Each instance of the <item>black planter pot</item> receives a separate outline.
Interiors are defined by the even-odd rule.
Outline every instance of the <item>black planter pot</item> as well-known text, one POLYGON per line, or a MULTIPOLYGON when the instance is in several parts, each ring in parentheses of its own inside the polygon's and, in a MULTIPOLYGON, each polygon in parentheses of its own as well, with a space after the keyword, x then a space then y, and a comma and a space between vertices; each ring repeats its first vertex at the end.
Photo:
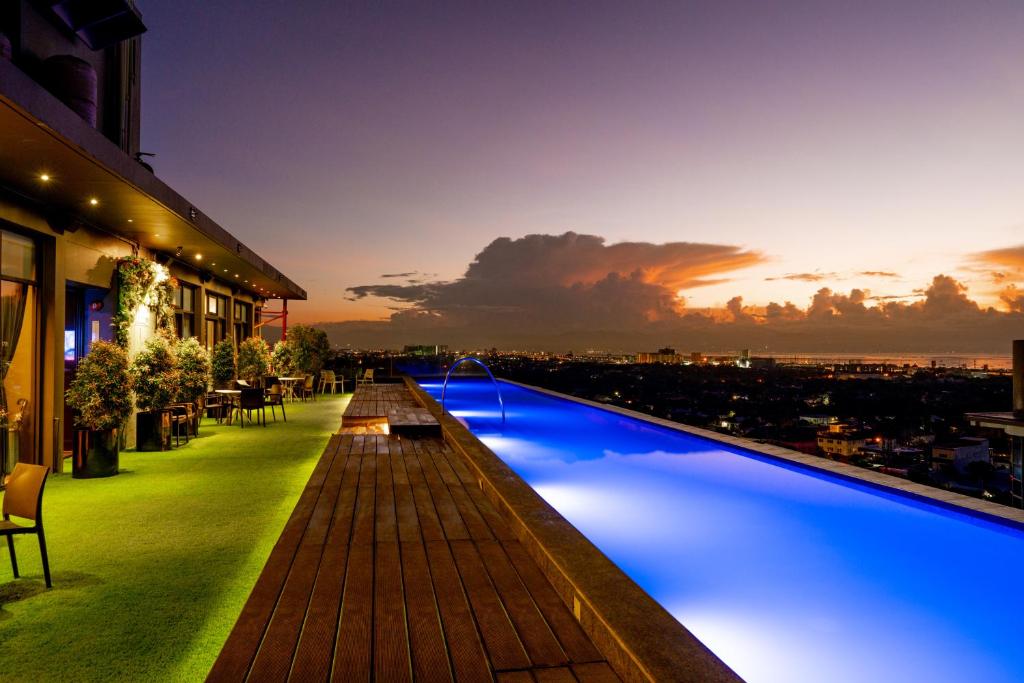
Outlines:
POLYGON ((76 430, 74 442, 73 454, 72 477, 80 479, 109 477, 118 474, 119 456, 119 434, 117 429, 100 431, 76 430))
POLYGON ((141 451, 162 451, 171 449, 171 432, 170 413, 164 409, 160 411, 137 412, 136 427, 136 450, 141 451))

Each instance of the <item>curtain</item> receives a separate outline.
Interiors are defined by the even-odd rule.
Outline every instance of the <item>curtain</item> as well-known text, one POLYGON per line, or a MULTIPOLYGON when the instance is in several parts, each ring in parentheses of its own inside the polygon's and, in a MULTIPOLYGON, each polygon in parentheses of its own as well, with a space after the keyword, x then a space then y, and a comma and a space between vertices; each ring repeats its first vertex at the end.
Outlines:
MULTIPOLYGON (((20 336, 24 319, 27 300, 27 285, 10 281, 3 281, 0 299, 0 382, 6 377, 15 353, 20 336)), ((6 391, 0 385, 0 403, 4 410, 8 410, 6 391)))

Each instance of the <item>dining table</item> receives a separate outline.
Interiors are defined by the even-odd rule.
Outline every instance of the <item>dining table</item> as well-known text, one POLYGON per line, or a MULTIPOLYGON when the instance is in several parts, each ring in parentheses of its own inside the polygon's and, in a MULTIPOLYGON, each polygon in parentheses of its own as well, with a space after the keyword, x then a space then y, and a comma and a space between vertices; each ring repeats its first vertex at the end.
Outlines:
POLYGON ((231 425, 233 416, 237 402, 241 395, 241 389, 216 389, 215 393, 223 396, 228 403, 227 425, 231 425))

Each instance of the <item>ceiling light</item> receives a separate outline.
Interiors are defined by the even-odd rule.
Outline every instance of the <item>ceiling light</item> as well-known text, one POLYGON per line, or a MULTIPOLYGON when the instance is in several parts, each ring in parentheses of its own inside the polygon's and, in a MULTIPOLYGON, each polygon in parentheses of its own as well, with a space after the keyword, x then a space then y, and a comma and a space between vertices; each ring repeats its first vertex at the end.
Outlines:
POLYGON ((156 238, 160 238, 162 236, 159 234, 154 234, 155 239, 156 238))
POLYGON ((196 261, 201 261, 203 257, 201 253, 197 253, 194 257, 196 261))
POLYGON ((51 180, 51 176, 47 173, 43 173, 39 175, 39 179, 44 182, 47 182, 51 180))
POLYGON ((90 198, 89 200, 89 204, 93 206, 97 206, 99 204, 99 200, 96 198, 90 198))
POLYGON ((240 276, 237 272, 234 276, 235 278, 239 278, 240 276))
POLYGON ((229 270, 225 268, 224 270, 223 268, 223 272, 227 273, 228 271, 229 270))
POLYGON ((128 219, 127 220, 128 223, 132 223, 134 222, 133 219, 130 218, 128 219))

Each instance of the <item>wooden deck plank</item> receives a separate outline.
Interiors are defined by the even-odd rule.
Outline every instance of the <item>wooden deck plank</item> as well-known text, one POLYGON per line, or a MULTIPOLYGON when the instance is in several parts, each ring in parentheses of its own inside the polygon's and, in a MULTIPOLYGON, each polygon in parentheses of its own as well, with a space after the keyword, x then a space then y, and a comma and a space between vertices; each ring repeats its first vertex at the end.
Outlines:
POLYGON ((534 678, 529 671, 513 671, 511 672, 499 672, 497 675, 497 683, 534 683, 534 678))
POLYGON ((375 538, 378 542, 397 542, 398 534, 394 490, 392 478, 392 469, 391 458, 387 450, 388 446, 387 442, 383 436, 382 441, 385 453, 380 453, 380 444, 376 455, 377 471, 376 485, 375 538))
POLYGON ((572 665, 573 672, 580 683, 620 683, 621 680, 606 662, 593 663, 572 665))
POLYGON ((420 532, 424 541, 444 540, 444 532, 428 486, 424 477, 413 443, 408 441, 402 441, 403 453, 407 475, 409 479, 420 527, 420 532))
POLYGON ((425 544, 434 589, 456 680, 460 682, 492 682, 491 670, 470 608, 448 544, 443 541, 432 541, 425 544))
POLYGON ((334 513, 348 456, 339 453, 335 456, 301 542, 277 605, 249 674, 250 679, 260 681, 283 681, 287 678, 315 581, 331 519, 334 513))
POLYGON ((473 543, 469 541, 451 541, 450 546, 492 665, 496 671, 528 668, 531 662, 503 605, 490 579, 473 543))
POLYGON ((295 508, 254 586, 247 601, 208 676, 209 680, 240 681, 245 679, 276 605, 278 597, 290 570, 290 565, 299 546, 306 522, 311 514, 327 472, 332 464, 343 438, 331 438, 321 459, 316 466, 295 508))
POLYGON ((348 565, 334 658, 332 679, 342 681, 369 681, 372 677, 373 635, 372 631, 374 554, 373 543, 352 545, 348 555, 348 565))
POLYGON ((449 681, 453 680, 441 622, 424 546, 419 539, 401 543, 401 558, 405 592, 407 618, 413 665, 414 679, 420 681, 449 681))
POLYGON ((539 666, 550 666, 567 665, 569 660, 498 542, 494 541, 481 541, 476 544, 478 552, 497 592, 533 664, 539 666))
POLYGON ((416 458, 420 466, 420 471, 426 483, 442 526, 446 540, 468 540, 470 536, 452 496, 436 471, 427 444, 422 441, 416 441, 414 445, 416 458))
POLYGON ((326 680, 330 674, 347 566, 347 561, 361 459, 353 456, 348 458, 334 518, 325 546, 302 632, 293 663, 291 679, 298 681, 311 681, 326 680))
POLYGON ((503 548, 514 566, 523 582, 571 661, 575 663, 595 662, 603 659, 600 653, 583 631, 577 620, 573 616, 522 545, 517 542, 503 542, 503 548))
POLYGON ((567 667, 559 667, 555 668, 535 669, 532 674, 538 683, 577 683, 577 680, 572 671, 567 667))
POLYGON ((461 481, 451 469, 443 452, 448 448, 439 442, 430 441, 426 445, 426 451, 430 454, 431 462, 438 472, 441 479, 445 484, 463 522, 471 538, 478 540, 486 540, 494 538, 490 528, 478 512, 477 508, 465 490, 461 481))
POLYGON ((406 622, 402 569, 398 541, 376 543, 373 610, 374 618, 374 680, 390 683, 412 683, 412 665, 406 622))

